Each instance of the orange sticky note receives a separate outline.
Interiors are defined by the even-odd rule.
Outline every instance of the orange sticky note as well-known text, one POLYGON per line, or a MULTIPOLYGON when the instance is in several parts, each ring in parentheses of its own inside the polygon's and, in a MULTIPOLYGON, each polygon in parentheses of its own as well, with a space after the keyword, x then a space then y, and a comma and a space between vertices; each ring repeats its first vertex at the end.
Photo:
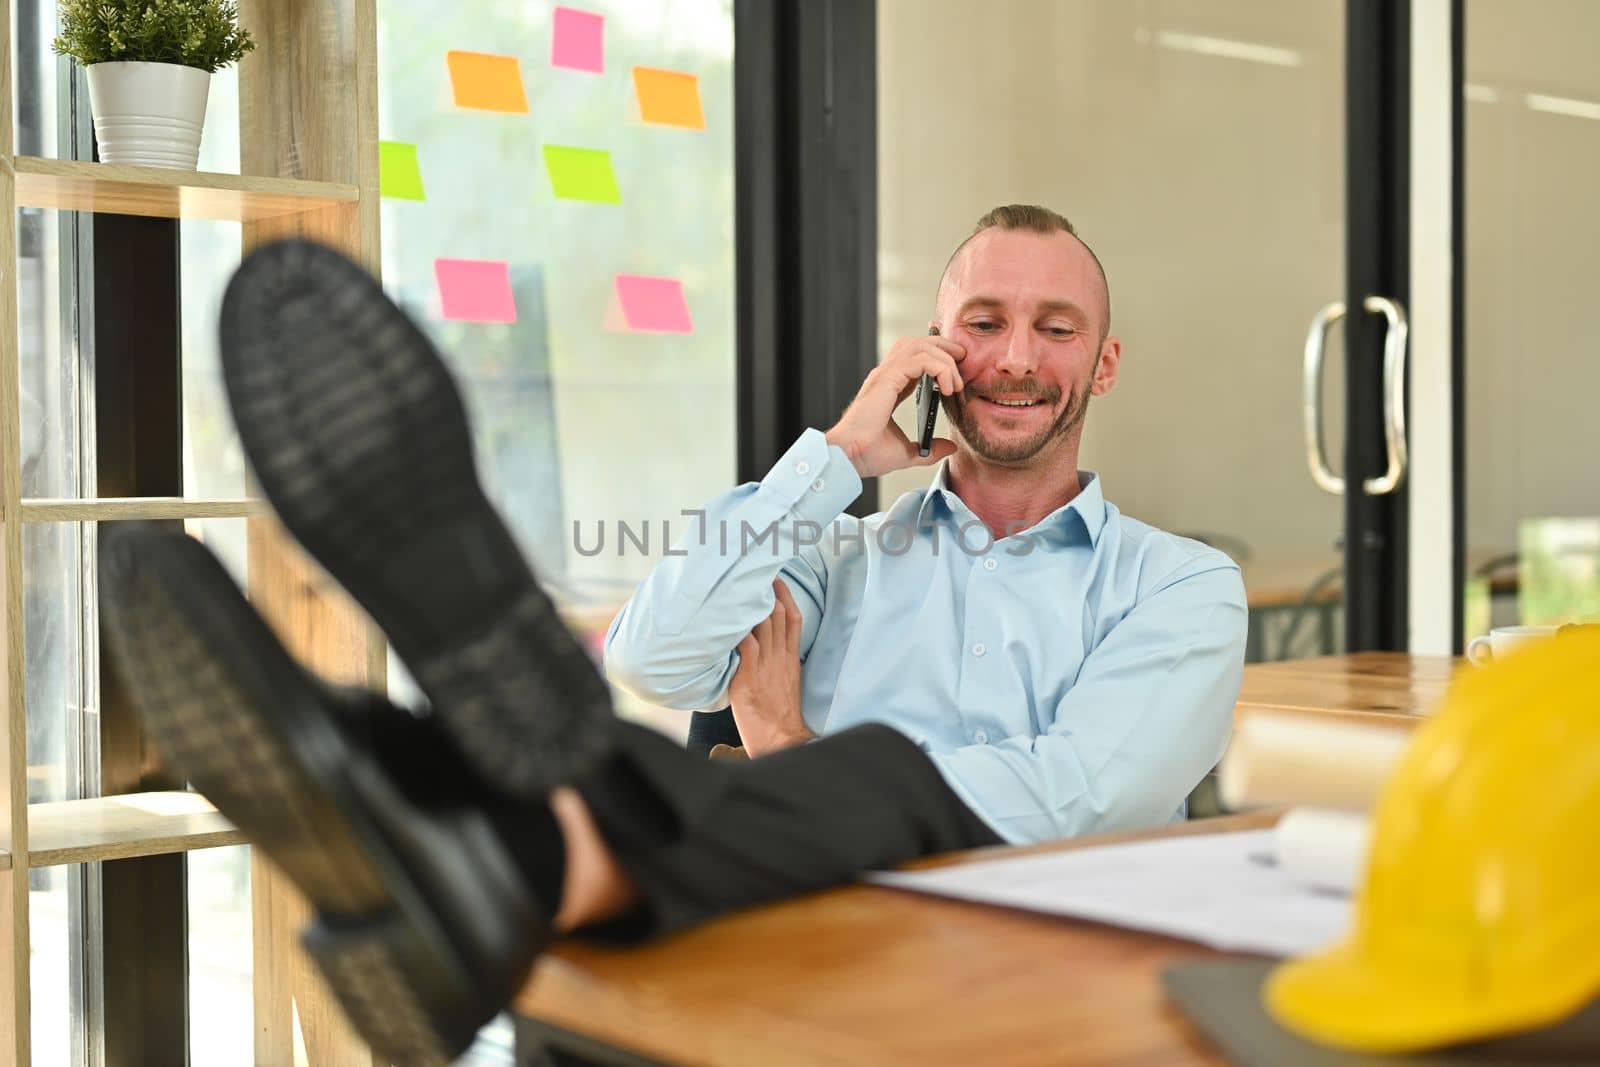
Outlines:
POLYGON ((527 113, 529 108, 519 61, 515 56, 500 55, 452 50, 446 53, 456 107, 503 112, 527 113))
POLYGON ((646 122, 702 130, 706 127, 697 74, 634 66, 632 71, 641 118, 646 122))

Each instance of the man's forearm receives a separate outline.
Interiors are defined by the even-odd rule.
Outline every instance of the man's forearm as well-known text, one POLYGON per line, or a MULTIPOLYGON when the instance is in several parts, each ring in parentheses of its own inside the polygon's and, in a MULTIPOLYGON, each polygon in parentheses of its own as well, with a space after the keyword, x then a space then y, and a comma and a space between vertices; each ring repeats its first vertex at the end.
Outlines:
POLYGON ((821 549, 827 549, 831 525, 860 492, 861 480, 840 450, 829 447, 820 431, 805 433, 761 482, 743 485, 708 505, 703 515, 660 562, 614 620, 606 641, 606 671, 615 683, 653 704, 688 709, 719 706, 732 673, 732 650, 772 608, 771 582, 782 571, 814 630, 823 602, 826 578, 821 549))

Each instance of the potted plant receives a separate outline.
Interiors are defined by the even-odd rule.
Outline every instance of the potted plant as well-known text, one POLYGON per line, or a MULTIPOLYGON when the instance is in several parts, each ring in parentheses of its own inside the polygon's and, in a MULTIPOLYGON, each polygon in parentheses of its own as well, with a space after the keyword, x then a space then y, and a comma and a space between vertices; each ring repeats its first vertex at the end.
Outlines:
POLYGON ((211 73, 241 59, 255 47, 249 31, 238 25, 238 4, 232 0, 60 0, 60 35, 54 40, 54 52, 70 56, 86 68, 100 161, 196 170, 211 73))

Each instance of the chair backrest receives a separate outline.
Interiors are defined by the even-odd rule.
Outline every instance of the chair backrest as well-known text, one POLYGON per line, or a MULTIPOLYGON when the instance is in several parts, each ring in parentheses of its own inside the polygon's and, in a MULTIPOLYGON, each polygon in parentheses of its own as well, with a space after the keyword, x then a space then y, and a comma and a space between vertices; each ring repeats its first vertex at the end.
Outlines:
POLYGON ((692 753, 704 757, 709 756, 711 749, 717 744, 725 744, 735 747, 742 747, 742 740, 730 707, 716 711, 692 713, 685 747, 692 753))

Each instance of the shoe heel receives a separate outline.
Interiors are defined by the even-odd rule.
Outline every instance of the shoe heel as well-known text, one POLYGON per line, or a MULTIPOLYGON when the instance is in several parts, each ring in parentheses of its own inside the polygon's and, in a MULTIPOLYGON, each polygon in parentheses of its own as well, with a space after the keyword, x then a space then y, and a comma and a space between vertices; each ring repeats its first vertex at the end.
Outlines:
POLYGON ((534 587, 484 631, 412 661, 414 677, 433 702, 439 720, 480 775, 493 787, 507 795, 538 798, 598 765, 611 749, 614 720, 608 687, 543 592, 534 587))
POLYGON ((371 1048, 396 1067, 447 1067, 470 1046, 478 1030, 494 1013, 484 1009, 462 969, 426 944, 427 938, 398 914, 366 919, 321 917, 301 934, 302 945, 317 965, 349 1021, 371 1048))

